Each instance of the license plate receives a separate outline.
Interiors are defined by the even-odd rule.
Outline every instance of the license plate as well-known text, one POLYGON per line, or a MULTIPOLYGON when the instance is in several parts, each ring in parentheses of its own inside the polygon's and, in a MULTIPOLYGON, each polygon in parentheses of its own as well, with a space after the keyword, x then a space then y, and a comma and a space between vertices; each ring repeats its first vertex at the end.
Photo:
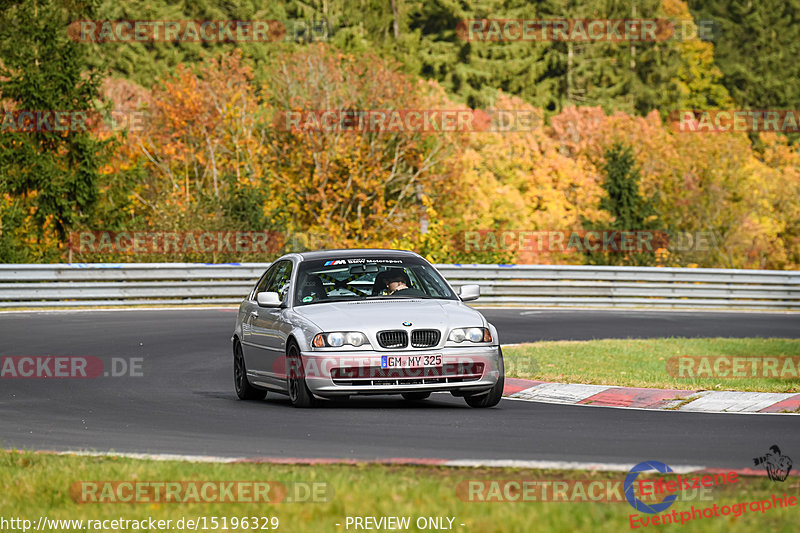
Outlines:
POLYGON ((437 367, 442 366, 442 355, 421 355, 417 356, 381 356, 381 368, 414 368, 437 367))

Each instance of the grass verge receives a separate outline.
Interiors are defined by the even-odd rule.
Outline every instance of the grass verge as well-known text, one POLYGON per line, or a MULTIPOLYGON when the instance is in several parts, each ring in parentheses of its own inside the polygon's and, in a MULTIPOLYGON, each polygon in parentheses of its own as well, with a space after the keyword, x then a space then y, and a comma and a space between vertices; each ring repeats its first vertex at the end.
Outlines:
MULTIPOLYGON (((800 392, 800 377, 797 373, 784 373, 789 379, 765 377, 696 377, 685 377, 670 375, 667 368, 670 358, 683 356, 734 357, 800 356, 800 340, 793 339, 761 338, 732 339, 728 338, 661 338, 655 339, 598 340, 588 341, 550 341, 503 347, 507 376, 553 382, 575 383, 688 390, 728 390, 774 392, 800 392)), ((751 371, 752 364, 745 362, 745 374, 751 371)), ((728 367, 724 363, 719 368, 723 373, 728 367)), ((800 370, 792 365, 796 372, 800 370)))
MULTIPOLYGON (((142 460, 110 457, 82 457, 0 451, 0 518, 20 517, 37 523, 40 515, 51 519, 82 519, 87 531, 85 520, 145 520, 173 520, 170 531, 183 531, 174 525, 181 518, 215 517, 228 519, 228 531, 254 530, 230 527, 233 517, 279 517, 278 531, 301 532, 347 531, 345 525, 347 516, 410 516, 412 526, 409 531, 425 530, 413 525, 418 517, 454 517, 453 531, 473 532, 584 531, 621 531, 630 529, 629 515, 637 513, 626 501, 606 502, 470 502, 466 492, 457 492, 460 483, 480 479, 488 491, 492 480, 602 480, 612 483, 624 481, 625 473, 438 467, 433 466, 339 465, 216 464, 142 460), (205 480, 222 481, 251 480, 289 483, 327 483, 330 497, 322 503, 98 503, 78 504, 73 499, 69 490, 77 481, 174 481, 205 480)), ((737 505, 750 501, 771 499, 773 494, 798 497, 800 486, 795 476, 782 483, 773 482, 764 477, 739 477, 735 484, 710 489, 706 492, 682 495, 667 512, 682 512, 714 506, 737 505)), ((748 510, 741 515, 707 518, 685 523, 686 531, 751 531, 762 529, 779 532, 796 531, 797 507, 761 511, 748 510)), ((76 530, 50 526, 49 531, 76 530)), ((511 497, 521 498, 520 491, 511 491, 511 497)), ((572 497, 578 494, 571 489, 566 493, 572 497)), ((221 525, 207 530, 222 531, 221 525)), ((495 499, 485 490, 484 497, 495 499)), ((117 526, 117 531, 132 531, 117 526)))

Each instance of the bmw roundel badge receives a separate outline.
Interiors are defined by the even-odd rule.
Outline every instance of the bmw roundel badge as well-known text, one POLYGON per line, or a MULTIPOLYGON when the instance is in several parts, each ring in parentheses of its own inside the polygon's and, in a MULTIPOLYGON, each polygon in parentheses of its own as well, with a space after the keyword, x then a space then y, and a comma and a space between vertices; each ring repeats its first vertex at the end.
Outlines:
POLYGON ((401 324, 404 326, 408 327, 412 326, 412 323, 408 321, 405 321, 401 324))

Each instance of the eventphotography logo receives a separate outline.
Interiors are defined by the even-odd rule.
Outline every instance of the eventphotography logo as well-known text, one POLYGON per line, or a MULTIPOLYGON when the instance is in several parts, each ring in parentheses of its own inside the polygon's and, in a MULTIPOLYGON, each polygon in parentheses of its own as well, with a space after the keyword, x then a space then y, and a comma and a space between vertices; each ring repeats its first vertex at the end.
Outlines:
POLYGON ((788 477, 793 465, 792 460, 787 456, 781 454, 781 449, 776 445, 770 446, 769 453, 753 459, 755 465, 759 466, 763 465, 766 470, 770 480, 784 482, 788 477))
POLYGON ((637 497, 634 490, 635 484, 640 473, 655 470, 660 473, 670 473, 674 471, 671 468, 662 462, 654 461, 647 461, 635 465, 629 472, 625 479, 624 486, 625 497, 632 507, 638 511, 651 514, 659 513, 667 509, 678 499, 676 494, 667 494, 662 501, 654 503, 646 503, 637 497))

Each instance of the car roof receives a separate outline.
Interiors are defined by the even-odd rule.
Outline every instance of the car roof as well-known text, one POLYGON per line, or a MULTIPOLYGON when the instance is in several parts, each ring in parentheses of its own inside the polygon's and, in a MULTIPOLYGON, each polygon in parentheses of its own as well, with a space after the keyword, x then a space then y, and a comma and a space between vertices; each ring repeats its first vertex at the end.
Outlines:
POLYGON ((375 257, 398 256, 421 257, 414 252, 406 250, 384 249, 335 249, 333 250, 325 250, 301 252, 288 254, 298 256, 303 260, 314 260, 330 258, 336 258, 344 256, 347 258, 355 256, 360 257, 375 257))

